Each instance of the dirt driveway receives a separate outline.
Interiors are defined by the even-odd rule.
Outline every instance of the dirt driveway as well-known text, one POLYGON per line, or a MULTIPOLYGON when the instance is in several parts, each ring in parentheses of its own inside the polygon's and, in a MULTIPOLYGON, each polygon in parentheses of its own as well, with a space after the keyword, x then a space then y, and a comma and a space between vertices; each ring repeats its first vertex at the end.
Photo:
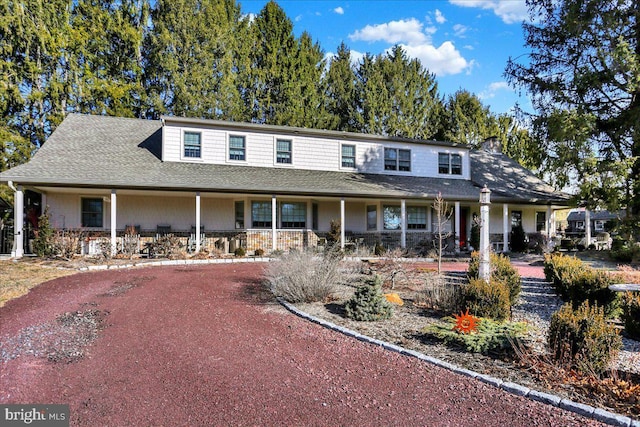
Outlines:
POLYGON ((158 426, 324 425, 341 426, 389 425, 456 426, 578 426, 601 424, 562 410, 518 397, 477 381, 333 332, 294 316, 275 304, 260 285, 261 265, 249 263, 202 266, 159 267, 80 274, 50 281, 0 309, 0 403, 70 403, 72 425, 91 426, 153 425, 158 426))

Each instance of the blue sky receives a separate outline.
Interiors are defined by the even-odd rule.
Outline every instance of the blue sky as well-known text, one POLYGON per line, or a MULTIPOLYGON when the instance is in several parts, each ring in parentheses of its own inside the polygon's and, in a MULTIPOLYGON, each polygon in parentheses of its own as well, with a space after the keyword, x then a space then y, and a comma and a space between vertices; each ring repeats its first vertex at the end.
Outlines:
MULTIPOLYGON (((343 1, 279 0, 279 4, 294 23, 294 32, 298 35, 306 30, 322 47, 327 55, 335 52, 340 43, 344 41, 355 58, 367 52, 375 55, 384 52, 396 43, 402 45, 410 56, 419 58, 424 66, 436 75, 440 93, 447 96, 459 89, 465 89, 476 94, 496 113, 509 112, 517 102, 526 110, 531 109, 529 100, 507 85, 503 75, 508 57, 527 59, 521 22, 527 18, 527 11, 524 0, 433 0, 414 1, 388 0, 347 0, 343 1)), ((263 8, 267 0, 240 0, 243 13, 256 14, 263 8)))

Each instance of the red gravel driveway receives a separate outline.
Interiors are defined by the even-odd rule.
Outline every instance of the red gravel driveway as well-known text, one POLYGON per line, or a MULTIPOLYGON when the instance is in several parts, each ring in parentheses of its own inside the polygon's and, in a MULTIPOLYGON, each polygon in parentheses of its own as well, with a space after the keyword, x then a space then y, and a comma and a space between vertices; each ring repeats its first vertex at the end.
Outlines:
POLYGON ((85 356, 73 362, 55 361, 26 354, 0 362, 0 403, 69 403, 72 425, 89 426, 153 425, 158 426, 324 425, 341 426, 397 425, 446 426, 569 426, 601 425, 594 421, 560 409, 518 397, 475 380, 334 332, 290 314, 271 300, 260 284, 261 265, 249 263, 201 266, 159 267, 80 274, 55 280, 34 288, 29 294, 0 308, 0 341, 10 341, 32 326, 54 321, 61 313, 91 309, 105 313, 103 328, 85 351, 85 356))

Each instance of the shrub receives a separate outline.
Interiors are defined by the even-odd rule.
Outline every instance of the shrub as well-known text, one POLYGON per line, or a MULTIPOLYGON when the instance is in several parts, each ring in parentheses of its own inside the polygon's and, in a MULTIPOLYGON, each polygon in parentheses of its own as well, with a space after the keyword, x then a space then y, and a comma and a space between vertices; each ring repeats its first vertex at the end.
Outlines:
POLYGON ((607 323, 603 309, 597 306, 590 306, 586 300, 576 311, 568 302, 552 315, 548 335, 548 342, 549 348, 555 360, 565 363, 583 373, 588 374, 601 374, 606 370, 610 362, 622 347, 622 340, 614 326, 607 323))
POLYGON ((610 255, 615 261, 627 263, 632 263, 633 259, 638 252, 637 246, 632 246, 628 244, 615 249, 610 251, 610 255))
POLYGON ((268 264, 265 271, 265 276, 271 287, 272 291, 275 295, 293 303, 324 301, 330 298, 335 291, 336 285, 341 278, 339 257, 334 250, 326 250, 323 255, 318 256, 311 251, 294 251, 284 254, 278 260, 268 264))
POLYGON ((36 255, 40 257, 46 257, 54 255, 54 231, 50 224, 49 213, 49 209, 47 205, 43 214, 38 219, 38 228, 35 232, 35 238, 33 244, 33 249, 36 255))
POLYGON ((362 285, 358 287, 354 295, 345 305, 345 313, 347 317, 359 321, 375 321, 389 318, 392 314, 392 306, 383 295, 381 290, 382 280, 379 275, 375 275, 373 278, 369 279, 362 285))
POLYGON ((333 246, 339 243, 341 238, 341 224, 339 220, 330 220, 330 230, 327 234, 326 239, 329 246, 333 246))
POLYGON ((254 255, 259 257, 263 256, 265 252, 264 251, 263 249, 259 248, 254 251, 254 255))
POLYGON ((525 339, 526 333, 526 324, 523 322, 497 322, 490 319, 480 318, 478 324, 477 332, 469 334, 462 334, 453 329, 456 320, 451 317, 443 318, 444 323, 437 323, 424 328, 422 332, 429 336, 442 340, 446 345, 457 347, 462 347, 470 352, 486 354, 500 352, 498 353, 513 352, 513 342, 521 342, 525 339))
POLYGON ((469 243, 472 248, 477 251, 480 247, 480 227, 478 221, 479 220, 474 220, 472 225, 471 228, 470 239, 469 243))
POLYGON ((528 235, 528 239, 529 241, 527 246, 529 251, 539 254, 543 253, 547 247, 548 241, 546 236, 540 232, 536 232, 528 235))
POLYGON ((234 251, 234 255, 237 257, 244 257, 246 254, 246 250, 242 247, 237 247, 234 251))
POLYGON ((513 227, 511 232, 510 245, 510 249, 515 252, 526 252, 528 245, 528 238, 521 224, 520 224, 513 227))
POLYGON ((626 333, 632 338, 640 341, 640 293, 626 292, 622 298, 622 315, 621 317, 624 323, 626 333))
POLYGON ((593 269, 583 263, 580 259, 560 254, 545 255, 544 270, 546 279, 552 282, 556 291, 564 301, 570 301, 575 309, 586 300, 593 304, 597 304, 604 308, 606 314, 611 315, 615 313, 617 306, 617 295, 607 287, 615 282, 615 277, 603 271, 593 269))
POLYGON ((380 243, 376 243, 375 247, 374 248, 374 255, 379 256, 381 256, 385 254, 386 250, 384 246, 380 243))
MULTIPOLYGON (((495 254, 490 254, 490 265, 491 271, 490 276, 492 281, 500 281, 507 285, 509 292, 509 297, 510 305, 515 304, 521 291, 521 277, 515 268, 511 265, 510 260, 507 256, 495 254)), ((469 278, 479 278, 479 253, 474 251, 471 255, 471 260, 468 269, 468 273, 469 278)))
POLYGON ((511 306, 509 300, 509 291, 506 285, 502 281, 492 280, 488 283, 481 279, 470 279, 469 283, 464 289, 464 303, 471 313, 478 317, 484 317, 500 321, 510 318, 511 306))

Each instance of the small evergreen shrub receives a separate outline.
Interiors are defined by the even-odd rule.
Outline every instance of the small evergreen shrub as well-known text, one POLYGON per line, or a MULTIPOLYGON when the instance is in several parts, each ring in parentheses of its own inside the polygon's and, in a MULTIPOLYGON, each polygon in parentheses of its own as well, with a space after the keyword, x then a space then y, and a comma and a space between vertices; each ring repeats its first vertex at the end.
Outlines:
POLYGON ((622 313, 621 318, 624 323, 626 333, 633 339, 640 341, 640 293, 626 292, 622 298, 622 313))
MULTIPOLYGON (((490 265, 491 271, 490 276, 492 281, 500 281, 507 285, 509 289, 509 295, 510 305, 515 305, 521 291, 521 277, 515 268, 511 265, 510 260, 507 256, 492 253, 490 256, 490 265)), ((469 278, 478 278, 479 270, 479 252, 472 252, 467 274, 469 278)))
POLYGON ((509 289, 503 282, 493 279, 488 283, 481 279, 470 279, 469 283, 464 289, 464 303, 471 313, 478 317, 484 317, 499 321, 502 321, 509 318, 511 313, 511 307, 509 297, 509 289))
POLYGON ((234 250, 234 255, 237 257, 243 257, 246 255, 246 251, 243 247, 239 247, 234 250))
POLYGON ((33 244, 33 249, 36 255, 40 257, 48 257, 54 255, 55 251, 54 244, 54 231, 50 224, 49 209, 47 205, 43 214, 38 219, 38 228, 35 232, 35 238, 33 244))
POLYGON ((529 252, 534 252, 532 253, 540 254, 544 253, 548 243, 547 238, 545 235, 539 232, 528 234, 528 248, 529 252))
POLYGON ((254 255, 259 257, 263 256, 265 252, 264 251, 263 249, 259 248, 254 251, 254 255))
POLYGON ((610 253, 611 258, 619 262, 627 263, 631 263, 638 252, 638 247, 627 244, 620 247, 614 250, 612 249, 610 253))
POLYGON ((474 221, 471 228, 470 239, 469 243, 472 248, 476 251, 480 249, 480 227, 477 221, 474 221))
POLYGON ((347 317, 359 321, 376 321, 390 318, 392 314, 392 305, 387 300, 382 292, 382 280, 379 275, 375 275, 373 279, 368 279, 364 284, 358 287, 353 297, 345 304, 345 313, 347 317))
POLYGON ((380 243, 376 243, 375 247, 374 248, 374 255, 377 256, 381 256, 385 254, 386 250, 384 246, 380 243))
POLYGON ((430 325, 422 330, 425 335, 433 337, 443 341, 446 345, 456 347, 461 347, 470 352, 486 354, 491 353, 508 353, 513 352, 512 342, 523 342, 526 336, 526 324, 523 322, 497 322, 490 319, 480 318, 478 325, 477 332, 466 334, 460 333, 454 330, 455 320, 451 317, 443 318, 443 322, 430 325))
POLYGON ((511 251, 516 252, 526 252, 528 245, 528 237, 524 230, 522 225, 520 224, 513 227, 511 232, 510 241, 510 247, 511 251))
POLYGON ((576 311, 568 302, 552 315, 548 335, 548 345, 551 353, 556 360, 565 363, 583 373, 588 374, 600 374, 605 372, 611 360, 616 357, 622 346, 622 340, 614 326, 607 323, 603 309, 597 306, 592 306, 586 300, 576 311))
POLYGON ((336 220, 330 220, 330 230, 327 234, 326 239, 329 246, 333 246, 340 243, 341 235, 341 225, 340 221, 336 220))

